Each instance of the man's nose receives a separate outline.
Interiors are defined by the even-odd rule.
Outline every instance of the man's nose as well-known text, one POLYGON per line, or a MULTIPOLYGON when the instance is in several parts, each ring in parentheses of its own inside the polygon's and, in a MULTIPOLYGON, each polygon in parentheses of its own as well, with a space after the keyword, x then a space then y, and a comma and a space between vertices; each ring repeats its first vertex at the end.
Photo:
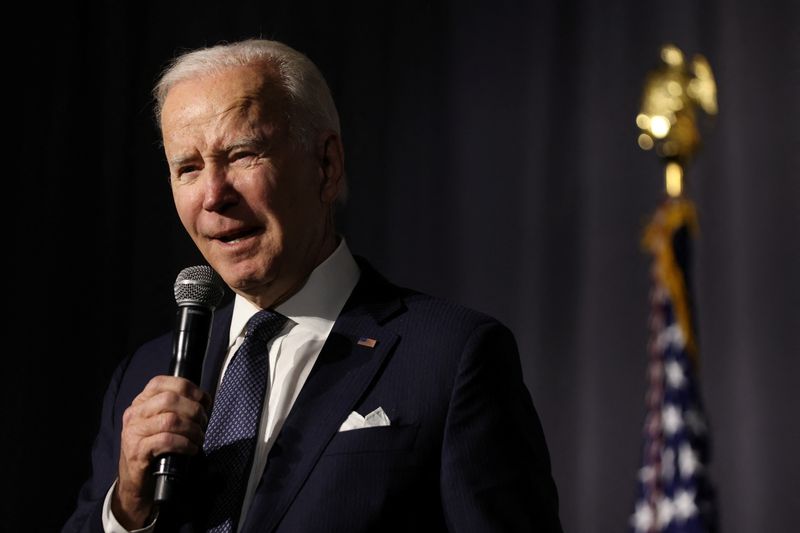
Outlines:
POLYGON ((203 208, 208 211, 219 212, 236 203, 238 198, 238 194, 233 183, 231 174, 224 165, 207 165, 204 188, 203 208))

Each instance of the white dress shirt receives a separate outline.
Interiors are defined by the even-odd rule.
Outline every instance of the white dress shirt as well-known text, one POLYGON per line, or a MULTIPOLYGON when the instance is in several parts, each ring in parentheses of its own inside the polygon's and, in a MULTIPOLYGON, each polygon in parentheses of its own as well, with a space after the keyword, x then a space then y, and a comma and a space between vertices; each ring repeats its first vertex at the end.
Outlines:
MULTIPOLYGON (((269 343, 269 383, 266 391, 259 428, 260 439, 256 444, 253 461, 238 527, 243 523, 254 493, 265 467, 269 452, 276 439, 338 316, 359 279, 360 271, 343 238, 336 250, 314 270, 300 291, 274 309, 289 319, 281 332, 269 343)), ((235 298, 227 353, 223 368, 223 373, 236 350, 242 342, 246 323, 260 309, 238 294, 235 298)), ((106 495, 103 512, 103 525, 105 533, 129 533, 118 522, 113 515, 110 504, 115 483, 106 495)), ((142 529, 130 533, 148 533, 156 527, 154 522, 142 529)))

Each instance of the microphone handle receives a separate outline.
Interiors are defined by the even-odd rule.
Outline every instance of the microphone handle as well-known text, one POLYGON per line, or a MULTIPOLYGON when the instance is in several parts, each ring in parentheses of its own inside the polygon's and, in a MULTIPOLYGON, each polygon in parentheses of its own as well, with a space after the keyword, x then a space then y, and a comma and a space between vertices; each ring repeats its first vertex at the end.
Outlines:
MULTIPOLYGON (((200 382, 203 364, 209 340, 213 310, 207 307, 196 305, 181 305, 178 310, 173 341, 173 356, 170 368, 170 374, 177 377, 183 377, 196 384, 200 382)), ((156 458, 154 462, 155 489, 154 501, 159 504, 174 500, 188 469, 188 456, 177 454, 165 454, 156 458)))

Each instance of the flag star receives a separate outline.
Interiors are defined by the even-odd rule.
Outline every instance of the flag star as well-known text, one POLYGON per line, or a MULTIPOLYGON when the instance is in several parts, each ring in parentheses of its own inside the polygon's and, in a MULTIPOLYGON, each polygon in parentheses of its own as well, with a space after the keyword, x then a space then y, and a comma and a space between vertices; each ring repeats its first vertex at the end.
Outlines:
POLYGON ((672 435, 674 434, 683 427, 683 419, 680 410, 675 405, 669 404, 664 407, 662 414, 662 426, 667 435, 672 435))
POLYGON ((636 532, 647 532, 651 529, 654 519, 653 512, 647 502, 640 500, 636 505, 635 513, 630 517, 630 524, 636 532))
POLYGON ((695 502, 695 492, 688 490, 678 490, 673 502, 675 514, 679 521, 683 522, 690 518, 699 511, 695 502))
POLYGON ((675 512, 675 508, 673 503, 669 497, 661 497, 658 503, 657 514, 658 529, 664 529, 673 519, 675 512))
POLYGON ((697 454, 688 443, 683 443, 680 448, 678 461, 680 473, 682 478, 687 479, 691 477, 696 472, 701 468, 701 465, 697 454))
POLYGON ((686 343, 684 334, 679 324, 672 324, 659 333, 656 342, 657 347, 663 352, 670 345, 678 349, 683 349, 686 343))
POLYGON ((670 386, 677 389, 682 387, 685 384, 686 380, 682 367, 677 361, 669 361, 665 366, 665 370, 667 382, 670 386))

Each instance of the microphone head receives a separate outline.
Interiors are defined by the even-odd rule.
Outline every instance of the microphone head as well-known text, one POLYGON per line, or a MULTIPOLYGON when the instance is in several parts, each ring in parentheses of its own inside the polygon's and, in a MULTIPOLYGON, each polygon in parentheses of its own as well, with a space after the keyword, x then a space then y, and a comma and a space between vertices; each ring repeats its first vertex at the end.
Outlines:
POLYGON ((224 285, 222 279, 211 267, 203 265, 184 268, 178 275, 174 285, 174 291, 175 299, 178 305, 199 305, 213 309, 220 303, 224 294, 224 285))

